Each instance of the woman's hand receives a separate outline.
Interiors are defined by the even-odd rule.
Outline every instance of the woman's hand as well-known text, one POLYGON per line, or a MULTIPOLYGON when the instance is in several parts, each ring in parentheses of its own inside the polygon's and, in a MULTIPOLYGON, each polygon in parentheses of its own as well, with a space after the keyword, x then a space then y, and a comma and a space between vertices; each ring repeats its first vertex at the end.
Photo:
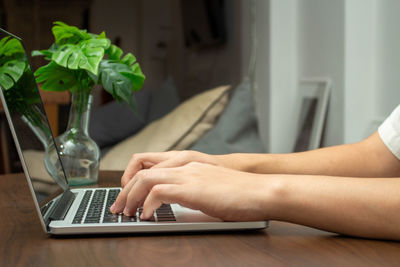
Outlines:
POLYGON ((128 164, 122 177, 121 182, 122 187, 125 187, 128 182, 135 176, 137 172, 144 169, 155 168, 169 168, 183 166, 191 162, 198 162, 227 167, 228 161, 221 158, 226 156, 220 156, 210 155, 194 151, 170 151, 168 152, 142 153, 138 154, 134 154, 131 158, 128 164))
MULTIPOLYGON (((230 221, 266 220, 269 211, 268 206, 273 207, 273 205, 264 205, 269 199, 268 195, 270 184, 263 175, 251 174, 209 164, 194 162, 178 167, 166 168, 155 168, 138 170, 141 165, 134 162, 134 166, 129 173, 134 173, 134 177, 127 183, 111 208, 112 213, 123 213, 128 216, 134 214, 139 206, 143 205, 142 219, 149 219, 155 210, 164 203, 176 203, 189 208, 199 210, 209 215, 230 221)), ((152 156, 153 162, 139 161, 146 166, 152 166, 168 161, 160 154, 156 162, 152 156)), ((169 167, 177 162, 170 161, 171 164, 165 164, 169 167)))

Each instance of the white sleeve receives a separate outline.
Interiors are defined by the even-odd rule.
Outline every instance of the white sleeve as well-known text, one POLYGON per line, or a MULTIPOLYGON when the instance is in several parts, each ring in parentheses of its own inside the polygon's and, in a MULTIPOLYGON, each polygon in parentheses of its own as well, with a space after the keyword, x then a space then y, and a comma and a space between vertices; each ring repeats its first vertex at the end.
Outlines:
POLYGON ((400 106, 399 104, 386 120, 382 123, 378 129, 378 132, 380 137, 384 143, 393 154, 399 159, 400 159, 400 106))

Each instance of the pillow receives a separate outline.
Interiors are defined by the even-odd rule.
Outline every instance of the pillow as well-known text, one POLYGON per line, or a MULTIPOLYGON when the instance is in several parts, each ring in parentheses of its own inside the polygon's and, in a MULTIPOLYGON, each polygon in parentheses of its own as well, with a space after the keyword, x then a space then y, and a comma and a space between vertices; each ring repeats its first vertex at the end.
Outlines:
POLYGON ((191 145, 207 131, 212 128, 215 122, 225 107, 228 101, 229 86, 222 86, 195 96, 184 102, 168 114, 160 119, 155 121, 147 126, 137 134, 123 141, 112 148, 102 159, 100 163, 100 169, 105 170, 124 170, 133 153, 148 152, 160 152, 174 149, 178 150, 185 149, 191 145))
POLYGON ((147 114, 150 102, 150 92, 146 90, 142 90, 134 94, 136 99, 137 107, 137 114, 125 103, 121 104, 116 101, 113 101, 93 110, 91 114, 89 128, 89 136, 102 148, 116 143, 135 133, 145 126, 147 114))
POLYGON ((170 75, 158 90, 153 93, 151 99, 151 103, 148 118, 148 122, 151 122, 162 117, 171 111, 180 104, 179 98, 175 84, 173 79, 170 75))
POLYGON ((192 146, 189 149, 211 154, 221 154, 241 152, 248 152, 261 153, 265 152, 263 144, 258 133, 257 120, 255 114, 251 88, 249 80, 245 79, 234 91, 232 96, 226 108, 213 128, 205 134, 192 146))

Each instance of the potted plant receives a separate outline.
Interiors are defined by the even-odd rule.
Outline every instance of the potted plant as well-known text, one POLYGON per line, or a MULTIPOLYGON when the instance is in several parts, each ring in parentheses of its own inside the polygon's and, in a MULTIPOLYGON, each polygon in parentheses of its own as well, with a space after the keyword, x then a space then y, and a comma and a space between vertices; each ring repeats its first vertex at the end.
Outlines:
POLYGON ((140 90, 145 78, 135 57, 132 53, 128 53, 123 56, 123 51, 117 46, 112 44, 103 32, 97 35, 59 21, 54 23, 52 30, 55 41, 48 50, 32 51, 32 56, 43 56, 50 63, 37 69, 35 73, 36 80, 42 90, 53 91, 70 91, 72 95, 71 105, 67 130, 56 138, 57 149, 53 148, 44 156, 49 164, 57 164, 57 150, 59 154, 70 185, 92 184, 97 182, 100 155, 98 145, 88 136, 88 124, 92 90, 95 85, 100 85, 119 102, 127 102, 135 111, 136 107, 134 92, 140 90))

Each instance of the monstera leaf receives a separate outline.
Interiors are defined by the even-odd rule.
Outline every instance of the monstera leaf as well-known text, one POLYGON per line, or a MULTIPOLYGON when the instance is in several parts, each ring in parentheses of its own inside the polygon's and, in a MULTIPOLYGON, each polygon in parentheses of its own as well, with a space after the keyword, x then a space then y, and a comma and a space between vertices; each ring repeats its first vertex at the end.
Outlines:
POLYGON ((26 66, 25 59, 25 55, 23 47, 19 40, 8 36, 0 39, 0 84, 3 89, 7 90, 13 87, 18 81, 22 76, 25 70, 26 66))
POLYGON ((129 67, 129 71, 125 68, 123 72, 119 72, 123 75, 129 79, 132 83, 132 91, 136 91, 140 90, 143 85, 145 78, 145 77, 134 55, 130 53, 128 53, 122 58, 121 58, 123 53, 121 49, 115 45, 111 45, 106 51, 106 54, 110 57, 108 58, 118 63, 122 63, 129 67))
POLYGON ((48 91, 62 91, 69 90, 72 92, 77 91, 79 87, 78 78, 77 80, 78 75, 77 71, 74 71, 63 67, 52 61, 48 64, 40 68, 35 72, 36 80, 38 83, 42 83, 41 89, 48 91))
POLYGON ((84 30, 81 30, 74 26, 71 26, 64 23, 60 21, 54 22, 54 26, 52 27, 52 31, 55 39, 55 44, 61 44, 59 45, 68 43, 71 44, 75 44, 82 40, 85 40, 92 39, 92 35, 86 32, 88 31, 84 30))
POLYGON ((0 58, 9 57, 15 57, 13 58, 24 56, 25 54, 24 48, 19 40, 14 38, 9 39, 10 37, 8 36, 3 38, 0 41, 0 58))
POLYGON ((135 108, 135 104, 132 100, 133 85, 132 81, 126 74, 130 73, 131 69, 126 65, 122 63, 117 62, 110 60, 104 60, 100 63, 99 72, 99 76, 98 78, 106 91, 110 93, 118 102, 125 101, 133 108, 135 108))
POLYGON ((105 39, 91 39, 80 42, 78 45, 66 44, 59 47, 57 51, 52 55, 52 60, 61 66, 70 69, 84 69, 96 74, 98 73, 98 67, 104 55, 104 50, 110 45, 109 40, 105 39))
POLYGON ((24 62, 17 60, 10 60, 0 67, 0 85, 6 90, 7 90, 13 87, 15 83, 17 83, 24 73, 25 68, 26 66, 25 62, 24 62))

